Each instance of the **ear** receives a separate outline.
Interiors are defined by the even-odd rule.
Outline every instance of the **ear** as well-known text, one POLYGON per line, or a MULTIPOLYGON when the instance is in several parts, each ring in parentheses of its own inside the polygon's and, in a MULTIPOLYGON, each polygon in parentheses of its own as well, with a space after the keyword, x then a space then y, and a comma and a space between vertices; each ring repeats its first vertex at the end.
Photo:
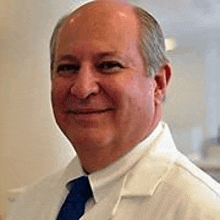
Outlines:
POLYGON ((155 90, 155 99, 156 103, 160 104, 165 99, 166 93, 170 80, 172 72, 172 68, 170 62, 167 62, 164 66, 160 67, 158 72, 157 73, 155 77, 155 81, 156 85, 155 90))

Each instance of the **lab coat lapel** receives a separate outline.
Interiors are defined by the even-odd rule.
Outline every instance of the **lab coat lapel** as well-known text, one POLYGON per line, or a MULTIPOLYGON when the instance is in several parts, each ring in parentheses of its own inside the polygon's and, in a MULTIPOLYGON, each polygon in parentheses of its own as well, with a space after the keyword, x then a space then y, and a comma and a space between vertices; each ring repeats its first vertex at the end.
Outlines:
POLYGON ((66 189, 66 184, 74 178, 82 175, 82 169, 81 169, 79 161, 77 157, 75 157, 68 165, 65 169, 60 170, 49 183, 51 189, 46 192, 48 195, 44 197, 48 199, 44 202, 48 208, 44 209, 48 211, 46 211, 44 219, 47 220, 54 220, 57 215, 57 213, 59 213, 61 206, 65 200, 68 193, 69 193, 66 189))
POLYGON ((171 136, 168 127, 166 126, 163 132, 159 138, 155 142, 152 146, 150 150, 144 155, 132 170, 128 172, 126 181, 121 193, 122 197, 125 196, 152 196, 157 187, 162 180, 166 177, 170 170, 174 162, 179 155, 171 136))

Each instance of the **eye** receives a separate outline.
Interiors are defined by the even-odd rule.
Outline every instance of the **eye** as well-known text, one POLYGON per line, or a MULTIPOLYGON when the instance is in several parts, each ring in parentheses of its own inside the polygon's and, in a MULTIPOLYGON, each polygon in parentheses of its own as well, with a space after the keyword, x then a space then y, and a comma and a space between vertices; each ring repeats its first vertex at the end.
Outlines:
POLYGON ((80 68, 81 67, 77 64, 62 64, 58 65, 56 72, 61 75, 66 75, 64 76, 69 75, 70 75, 78 72, 80 68))
POLYGON ((101 71, 104 72, 109 72, 109 73, 113 72, 117 72, 121 70, 124 67, 117 61, 103 61, 105 62, 101 62, 100 65, 99 63, 97 68, 101 71))

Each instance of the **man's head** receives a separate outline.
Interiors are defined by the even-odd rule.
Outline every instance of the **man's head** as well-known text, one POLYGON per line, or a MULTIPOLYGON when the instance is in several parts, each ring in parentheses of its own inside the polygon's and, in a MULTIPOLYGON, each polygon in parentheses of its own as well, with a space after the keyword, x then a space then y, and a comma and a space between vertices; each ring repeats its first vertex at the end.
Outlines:
MULTIPOLYGON (((150 35, 140 41, 142 33, 141 31, 142 25, 138 18, 142 12, 138 14, 133 6, 116 1, 96 1, 83 6, 69 16, 65 19, 55 35, 55 44, 52 39, 52 58, 53 62, 52 67, 52 100, 55 117, 58 124, 63 132, 68 138, 75 148, 85 169, 89 172, 99 169, 107 165, 123 155, 133 148, 136 144, 149 135, 156 128, 161 116, 161 104, 166 91, 167 86, 170 76, 170 68, 169 63, 164 62, 159 64, 157 68, 147 64, 149 60, 156 56, 147 52, 148 60, 142 59, 144 54, 140 51, 141 43, 145 42, 154 52, 156 47, 164 49, 162 47, 145 41, 148 37, 153 38, 155 37, 150 35), (155 77, 147 77, 148 73, 145 64, 150 70, 155 69, 156 73, 155 77)), ((153 39, 158 44, 162 39, 153 39)), ((149 25, 149 31, 153 26, 149 25)))

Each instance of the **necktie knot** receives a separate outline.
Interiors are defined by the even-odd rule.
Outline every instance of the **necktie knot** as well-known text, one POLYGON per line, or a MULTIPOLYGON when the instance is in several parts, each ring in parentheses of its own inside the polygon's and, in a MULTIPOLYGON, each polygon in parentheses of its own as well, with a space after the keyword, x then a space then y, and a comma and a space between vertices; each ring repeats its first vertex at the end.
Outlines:
POLYGON ((86 203, 89 198, 92 197, 92 191, 89 182, 88 177, 84 176, 72 181, 71 184, 71 188, 69 193, 62 207, 58 216, 57 220, 69 220, 69 219, 73 220, 77 220, 83 215, 85 206, 86 203))

